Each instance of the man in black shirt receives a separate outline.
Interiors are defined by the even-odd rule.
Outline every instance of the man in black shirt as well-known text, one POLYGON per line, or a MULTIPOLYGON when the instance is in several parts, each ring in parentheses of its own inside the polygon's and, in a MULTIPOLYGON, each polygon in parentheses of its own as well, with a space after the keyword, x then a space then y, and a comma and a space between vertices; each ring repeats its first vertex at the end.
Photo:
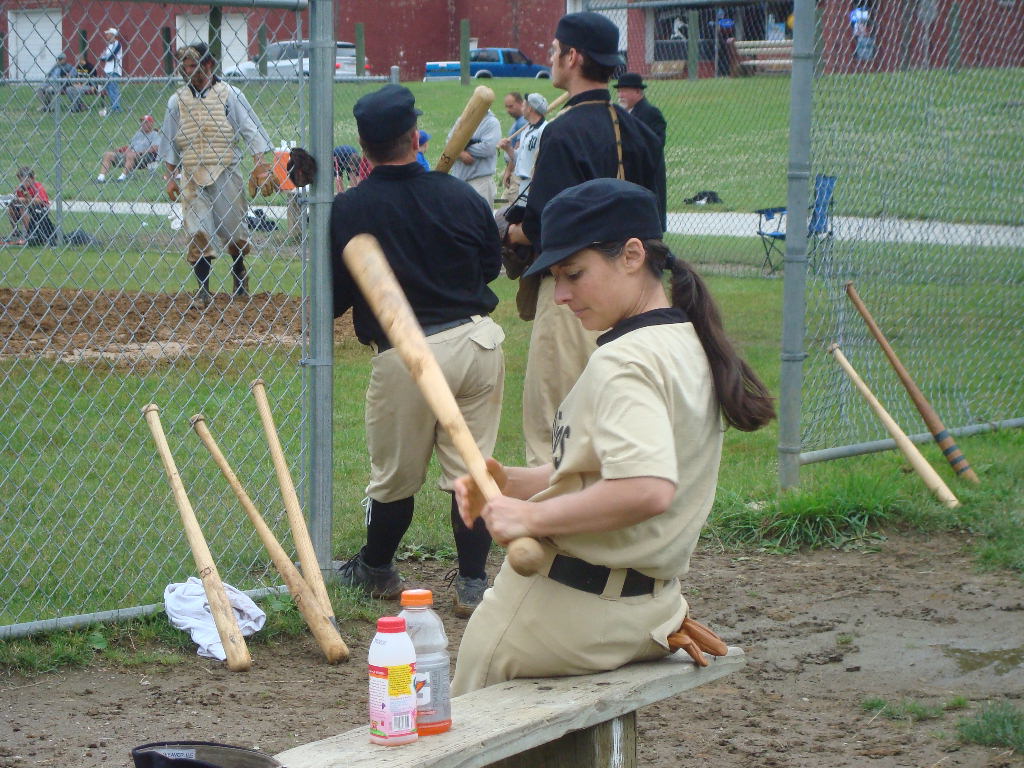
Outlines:
MULTIPOLYGON (((611 100, 608 83, 621 58, 618 52, 618 28, 606 17, 592 11, 565 15, 559 20, 551 51, 551 84, 569 92, 570 97, 557 120, 551 121, 543 134, 522 224, 509 226, 509 241, 521 245, 541 243, 541 213, 548 201, 564 189, 595 178, 621 178, 643 186, 655 193, 663 221, 665 216, 665 169, 662 143, 650 129, 611 100)), ((527 464, 537 467, 551 461, 551 427, 557 407, 574 384, 595 346, 596 332, 586 331, 566 306, 555 306, 553 279, 546 273, 535 288, 537 297, 524 383, 523 420, 527 464)), ((532 289, 528 277, 520 282, 520 292, 532 289)))
POLYGON ((660 110, 651 103, 646 97, 645 90, 647 86, 639 73, 627 72, 620 77, 615 85, 618 95, 619 104, 628 110, 631 114, 650 128, 659 137, 662 147, 665 143, 666 131, 666 121, 660 110))
MULTIPOLYGON (((467 472, 458 452, 433 415, 352 278, 341 256, 353 236, 366 232, 376 237, 409 301, 483 455, 492 454, 497 435, 503 388, 503 330, 487 316, 499 301, 487 285, 500 274, 500 241, 491 209, 469 184, 444 174, 425 171, 416 159, 419 141, 413 93, 401 86, 390 85, 360 98, 353 109, 364 155, 374 167, 368 178, 334 199, 331 217, 334 312, 336 318, 352 307, 356 337, 375 351, 366 399, 365 422, 372 470, 367 488, 367 544, 340 569, 340 581, 377 597, 398 598, 403 584, 392 560, 413 517, 414 495, 423 484, 431 454, 435 450, 442 471, 441 488, 451 493, 454 479, 467 472)), ((485 566, 491 540, 482 520, 471 530, 462 523, 453 496, 450 510, 459 564, 455 601, 456 615, 469 616, 487 586, 485 566)))

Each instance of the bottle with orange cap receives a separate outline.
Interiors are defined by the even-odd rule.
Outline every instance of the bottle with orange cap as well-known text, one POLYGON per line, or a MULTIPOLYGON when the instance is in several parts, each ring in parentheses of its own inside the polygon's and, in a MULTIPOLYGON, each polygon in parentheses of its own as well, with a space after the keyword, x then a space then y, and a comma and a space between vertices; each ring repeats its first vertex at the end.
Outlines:
POLYGON ((404 590, 401 596, 402 611, 398 615, 406 620, 407 631, 412 640, 416 657, 416 669, 414 679, 417 697, 417 728, 419 735, 429 735, 445 732, 451 728, 450 680, 450 657, 447 649, 448 641, 441 618, 432 609, 432 591, 425 589, 404 590))

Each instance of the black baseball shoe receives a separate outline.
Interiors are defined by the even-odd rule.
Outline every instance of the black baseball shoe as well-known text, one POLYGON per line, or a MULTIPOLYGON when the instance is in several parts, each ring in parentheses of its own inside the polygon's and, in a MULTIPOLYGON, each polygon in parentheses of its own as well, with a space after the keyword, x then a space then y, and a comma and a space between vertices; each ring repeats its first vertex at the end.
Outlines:
POLYGON ((362 549, 358 554, 340 566, 337 572, 337 582, 344 586, 359 588, 369 596, 384 599, 397 599, 403 590, 404 581, 393 564, 377 567, 367 565, 362 558, 362 549))

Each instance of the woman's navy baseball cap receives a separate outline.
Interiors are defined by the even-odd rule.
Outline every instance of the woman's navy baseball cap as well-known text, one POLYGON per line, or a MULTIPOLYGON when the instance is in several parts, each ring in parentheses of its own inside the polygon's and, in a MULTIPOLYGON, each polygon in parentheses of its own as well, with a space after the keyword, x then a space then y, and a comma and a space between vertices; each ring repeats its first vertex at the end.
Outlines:
POLYGON ((621 241, 634 237, 644 240, 660 239, 664 233, 655 195, 648 189, 630 182, 607 178, 601 178, 588 181, 562 191, 548 202, 543 209, 541 222, 542 236, 540 255, 523 276, 528 276, 549 268, 581 250, 598 243, 621 241))

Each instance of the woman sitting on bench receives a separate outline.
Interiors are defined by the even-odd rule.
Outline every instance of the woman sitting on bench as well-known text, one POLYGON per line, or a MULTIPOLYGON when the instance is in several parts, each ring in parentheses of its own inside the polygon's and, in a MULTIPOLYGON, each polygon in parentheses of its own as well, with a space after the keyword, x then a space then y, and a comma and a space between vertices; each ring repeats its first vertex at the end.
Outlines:
POLYGON ((468 624, 459 651, 452 691, 453 696, 516 678, 591 674, 633 662, 655 660, 670 653, 668 636, 679 628, 688 610, 679 585, 714 499, 725 424, 747 431, 757 430, 775 416, 770 394, 726 339, 717 309, 702 279, 662 243, 662 225, 654 195, 640 186, 614 179, 596 179, 565 190, 550 201, 543 211, 541 253, 526 275, 550 268, 555 278, 555 301, 569 306, 587 330, 606 330, 580 378, 560 406, 552 430, 552 463, 538 468, 504 467, 491 458, 487 464, 503 495, 487 503, 469 476, 456 481, 456 493, 464 520, 470 510, 480 511, 494 539, 503 544, 522 536, 538 537, 547 557, 540 574, 522 578, 505 563, 468 624), (665 270, 671 274, 671 302, 661 284, 665 270))

